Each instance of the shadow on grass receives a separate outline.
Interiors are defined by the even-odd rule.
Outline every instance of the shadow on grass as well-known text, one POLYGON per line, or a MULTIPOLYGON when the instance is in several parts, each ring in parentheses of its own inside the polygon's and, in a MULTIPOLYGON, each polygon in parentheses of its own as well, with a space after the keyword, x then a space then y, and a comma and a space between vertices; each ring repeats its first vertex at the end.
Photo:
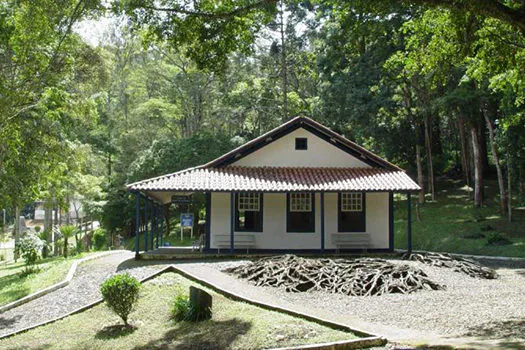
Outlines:
POLYGON ((30 291, 29 287, 24 284, 25 279, 29 275, 15 274, 14 275, 10 275, 0 278, 0 305, 4 305, 12 301, 23 297, 29 295, 30 291))
POLYGON ((174 328, 168 331, 160 338, 151 341, 144 345, 134 347, 135 350, 144 349, 174 348, 182 350, 199 349, 223 349, 230 348, 232 343, 241 336, 246 334, 252 326, 251 322, 246 322, 235 318, 227 321, 218 321, 210 320, 198 323, 184 322, 179 324, 174 328))
POLYGON ((130 325, 112 325, 103 328, 96 333, 95 338, 97 339, 106 340, 118 338, 131 334, 137 330, 137 327, 130 325))

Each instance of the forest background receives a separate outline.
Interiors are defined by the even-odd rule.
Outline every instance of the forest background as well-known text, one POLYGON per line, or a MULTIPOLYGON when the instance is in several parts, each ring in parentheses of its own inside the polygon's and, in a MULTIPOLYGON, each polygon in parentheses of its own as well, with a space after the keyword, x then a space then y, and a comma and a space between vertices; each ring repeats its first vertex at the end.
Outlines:
POLYGON ((417 202, 439 201, 439 177, 458 179, 472 190, 472 207, 484 206, 484 180, 497 179, 499 211, 505 216, 525 198, 525 0, 380 1, 208 0, 131 0, 110 2, 93 0, 29 1, 6 0, 0 6, 0 208, 6 208, 9 217, 17 217, 24 206, 41 199, 46 209, 67 208, 72 198, 80 201, 91 219, 98 219, 111 234, 131 235, 133 231, 133 202, 124 184, 202 164, 296 116, 309 116, 403 168, 423 187, 417 202), (89 34, 102 28, 102 34, 94 43, 89 34))

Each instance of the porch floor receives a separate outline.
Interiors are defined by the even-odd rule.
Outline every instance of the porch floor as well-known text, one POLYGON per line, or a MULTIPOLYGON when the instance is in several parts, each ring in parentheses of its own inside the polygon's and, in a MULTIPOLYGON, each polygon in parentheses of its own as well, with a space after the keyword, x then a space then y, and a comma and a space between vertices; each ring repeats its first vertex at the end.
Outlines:
MULTIPOLYGON (((190 260, 213 259, 235 259, 240 258, 247 259, 251 259, 274 255, 278 255, 287 254, 282 252, 276 253, 271 253, 253 252, 243 253, 235 252, 234 254, 230 254, 228 249, 221 250, 218 254, 214 248, 214 252, 201 252, 190 247, 174 247, 160 247, 154 250, 139 253, 139 259, 144 260, 190 260)), ((372 255, 377 257, 384 256, 396 256, 401 254, 398 252, 379 253, 365 252, 347 252, 333 253, 325 252, 313 253, 295 252, 292 250, 288 253, 308 257, 332 257, 345 258, 343 257, 353 258, 372 255)))

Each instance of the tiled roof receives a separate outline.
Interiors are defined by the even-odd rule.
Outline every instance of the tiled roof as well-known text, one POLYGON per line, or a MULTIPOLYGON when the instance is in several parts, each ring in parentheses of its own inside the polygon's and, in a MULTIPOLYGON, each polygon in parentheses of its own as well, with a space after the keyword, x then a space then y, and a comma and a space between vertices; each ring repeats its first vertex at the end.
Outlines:
POLYGON ((128 185, 128 190, 149 191, 171 191, 186 192, 209 191, 250 191, 273 192, 314 191, 413 191, 421 189, 404 171, 373 168, 316 168, 294 167, 249 167, 229 166, 231 167, 216 168, 200 167, 187 169, 179 172, 141 181, 128 185))

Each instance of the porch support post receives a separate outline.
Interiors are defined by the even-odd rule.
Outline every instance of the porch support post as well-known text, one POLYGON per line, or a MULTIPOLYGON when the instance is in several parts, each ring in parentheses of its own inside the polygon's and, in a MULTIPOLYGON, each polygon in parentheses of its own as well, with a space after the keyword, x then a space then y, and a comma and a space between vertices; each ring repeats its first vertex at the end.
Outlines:
POLYGON ((205 243, 205 247, 207 251, 210 249, 211 237, 211 192, 207 192, 205 195, 206 201, 206 225, 205 230, 206 236, 205 243))
POLYGON ((320 201, 321 209, 320 213, 321 217, 320 219, 321 229, 321 251, 324 252, 325 248, 325 209, 324 192, 320 192, 320 201))
POLYGON ((408 254, 412 254, 412 229, 411 208, 411 193, 407 191, 407 250, 408 254))
POLYGON ((155 218, 156 218, 155 222, 156 228, 156 236, 155 247, 158 248, 159 246, 159 230, 160 232, 159 216, 160 210, 159 205, 156 205, 155 210, 156 214, 155 218))
POLYGON ((393 192, 389 192, 389 250, 392 251, 394 250, 394 207, 393 196, 393 192))
POLYGON ((140 195, 137 191, 137 193, 135 193, 136 202, 135 215, 135 252, 135 258, 138 259, 139 255, 139 241, 140 221, 140 195))
POLYGON ((162 248, 163 244, 163 235, 164 237, 163 230, 163 224, 164 220, 163 216, 164 210, 164 205, 161 205, 159 212, 160 226, 160 245, 162 248))
POLYGON ((232 253, 233 255, 234 249, 234 232, 235 222, 234 224, 235 218, 235 213, 234 209, 235 199, 234 201, 235 196, 234 192, 230 192, 230 216, 231 220, 230 235, 230 253, 232 253))
POLYGON ((151 250, 154 250, 154 237, 156 229, 155 226, 156 221, 155 218, 155 204, 152 200, 151 207, 151 228, 150 243, 151 250))
POLYGON ((148 204, 149 200, 146 196, 144 210, 144 251, 147 252, 148 250, 148 204))

